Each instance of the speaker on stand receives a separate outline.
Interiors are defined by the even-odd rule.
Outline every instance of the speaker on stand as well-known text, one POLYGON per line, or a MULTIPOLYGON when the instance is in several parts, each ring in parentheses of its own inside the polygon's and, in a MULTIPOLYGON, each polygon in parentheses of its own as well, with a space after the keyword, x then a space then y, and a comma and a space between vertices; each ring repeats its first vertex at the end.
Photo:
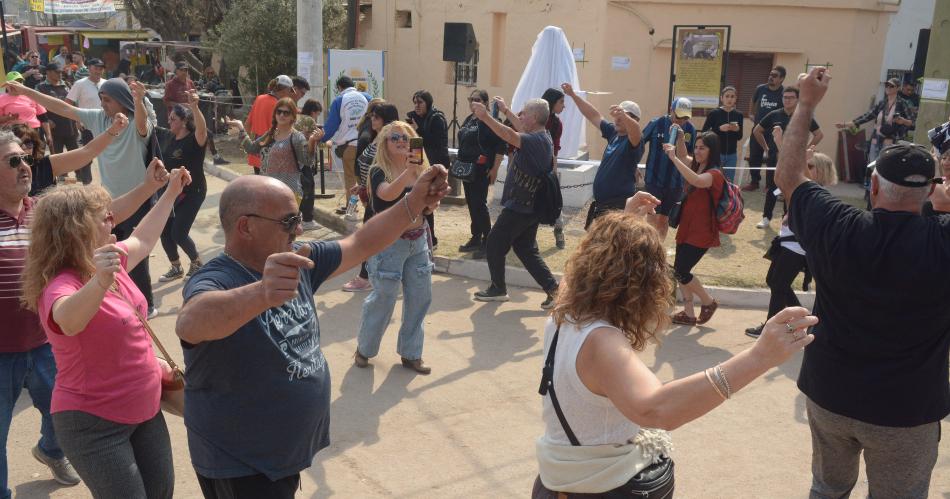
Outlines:
POLYGON ((449 125, 449 133, 451 134, 453 147, 457 147, 457 132, 460 126, 457 117, 457 101, 459 70, 458 62, 466 62, 471 60, 474 56, 477 43, 472 23, 444 23, 443 61, 455 63, 453 97, 453 108, 452 119, 449 125))

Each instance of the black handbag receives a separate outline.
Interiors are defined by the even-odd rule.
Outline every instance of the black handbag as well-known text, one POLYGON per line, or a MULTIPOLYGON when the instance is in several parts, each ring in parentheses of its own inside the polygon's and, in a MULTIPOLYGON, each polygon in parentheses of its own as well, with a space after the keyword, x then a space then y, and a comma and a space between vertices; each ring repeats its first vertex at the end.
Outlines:
POLYGON ((457 159, 452 162, 449 175, 463 182, 471 182, 474 180, 475 172, 475 162, 465 162, 457 159))
MULTIPOLYGON (((603 498, 616 499, 629 498, 652 499, 672 499, 675 485, 674 474, 674 463, 669 457, 664 455, 658 462, 646 467, 636 474, 626 483, 616 488, 600 494, 603 498)), ((552 339, 551 345, 542 370, 542 377, 539 392, 542 396, 550 395, 554 410, 565 433, 573 446, 581 446, 569 425, 562 411, 553 387, 554 361, 560 327, 558 326, 552 339)))
POLYGON ((684 191, 681 197, 673 206, 668 217, 668 224, 670 228, 677 228, 679 225, 681 220, 683 204, 685 203, 687 196, 688 198, 689 191, 684 191))

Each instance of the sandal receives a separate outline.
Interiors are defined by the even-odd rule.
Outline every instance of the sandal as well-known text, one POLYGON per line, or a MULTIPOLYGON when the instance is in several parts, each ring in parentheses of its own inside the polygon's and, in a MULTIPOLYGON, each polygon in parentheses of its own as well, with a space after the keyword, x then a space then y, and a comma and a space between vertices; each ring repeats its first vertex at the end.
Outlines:
POLYGON ((718 307, 718 301, 713 300, 712 304, 708 305, 701 305, 701 312, 698 319, 696 323, 700 325, 704 324, 710 320, 714 314, 718 307))
POLYGON ((681 311, 671 317, 672 323, 680 325, 687 325, 691 326, 697 324, 697 318, 687 315, 685 311, 681 311))

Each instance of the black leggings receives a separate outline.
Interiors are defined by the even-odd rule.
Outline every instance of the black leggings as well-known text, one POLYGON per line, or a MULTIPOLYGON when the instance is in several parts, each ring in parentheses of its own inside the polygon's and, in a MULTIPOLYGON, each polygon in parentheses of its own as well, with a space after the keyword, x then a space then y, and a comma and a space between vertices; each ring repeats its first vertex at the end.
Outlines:
POLYGON ((315 198, 315 190, 314 171, 312 166, 305 166, 302 170, 300 176, 302 191, 302 196, 300 204, 300 210, 302 214, 303 221, 312 223, 315 198))
MULTIPOLYGON (((368 279, 368 274, 366 261, 361 263, 361 268, 358 276, 364 279, 368 279)), ((364 214, 363 221, 364 225, 373 215, 373 211, 367 207, 369 206, 364 204, 364 214)))
POLYGON ((709 249, 707 248, 701 248, 685 243, 676 245, 674 261, 674 273, 679 283, 685 285, 690 283, 694 277, 691 271, 709 249))
POLYGON ((487 198, 489 186, 486 167, 481 165, 474 165, 474 177, 472 182, 463 182, 464 186, 464 194, 467 206, 469 211, 471 222, 470 228, 472 237, 479 237, 486 238, 491 230, 491 220, 487 204, 487 198))
POLYGON ((768 318, 773 317, 785 307, 794 306, 800 306, 800 302, 792 288, 792 284, 795 278, 806 266, 806 257, 784 247, 780 247, 773 258, 766 277, 766 282, 771 292, 769 305, 768 318))
POLYGON ((189 233, 206 195, 205 191, 197 191, 185 195, 184 199, 175 205, 173 215, 169 218, 161 235, 162 246, 168 258, 172 262, 180 261, 177 249, 179 245, 192 262, 198 260, 199 256, 196 246, 189 233))
MULTIPOLYGON (((773 212, 777 202, 777 195, 774 193, 777 187, 774 180, 774 170, 766 170, 766 195, 763 213, 763 217, 771 220, 773 217, 773 212)), ((787 209, 784 202, 783 203, 783 216, 787 209)), ((769 164, 768 167, 773 167, 776 165, 769 164)))

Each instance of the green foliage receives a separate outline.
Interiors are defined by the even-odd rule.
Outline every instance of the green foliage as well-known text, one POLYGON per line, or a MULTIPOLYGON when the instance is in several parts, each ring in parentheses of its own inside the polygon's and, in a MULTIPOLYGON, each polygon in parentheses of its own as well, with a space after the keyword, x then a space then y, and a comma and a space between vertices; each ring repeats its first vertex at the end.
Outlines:
MULTIPOLYGON (((223 58, 225 63, 232 68, 244 67, 248 72, 241 82, 248 89, 263 92, 269 80, 279 74, 296 75, 296 0, 234 0, 231 7, 220 23, 209 31, 206 39, 223 58)), ((342 48, 346 42, 346 4, 340 1, 326 0, 323 7, 324 48, 342 48)))

